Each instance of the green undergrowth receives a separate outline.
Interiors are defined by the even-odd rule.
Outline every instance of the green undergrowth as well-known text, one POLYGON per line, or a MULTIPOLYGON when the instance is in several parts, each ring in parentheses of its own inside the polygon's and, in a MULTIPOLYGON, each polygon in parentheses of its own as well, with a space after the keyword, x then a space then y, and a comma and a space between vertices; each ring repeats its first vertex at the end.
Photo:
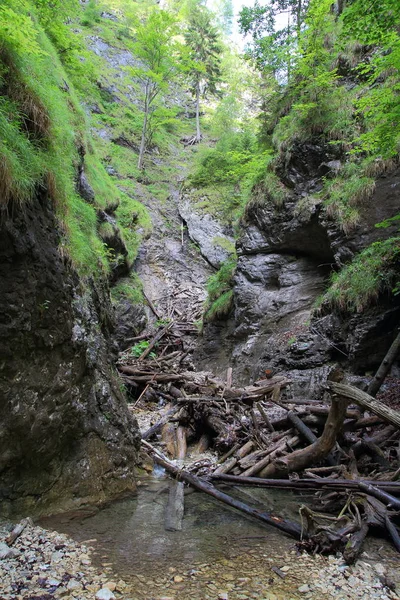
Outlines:
POLYGON ((315 309, 321 311, 330 308, 348 312, 361 312, 376 301, 383 294, 391 295, 400 293, 400 237, 393 237, 386 240, 376 242, 357 255, 353 261, 338 273, 334 273, 331 278, 331 285, 325 294, 319 298, 315 309))
POLYGON ((226 318, 232 310, 234 298, 233 293, 233 277, 237 262, 236 255, 232 255, 228 260, 223 263, 218 271, 209 277, 206 287, 208 293, 208 297, 204 306, 203 317, 203 322, 210 322, 226 318))
MULTIPOLYGON (((2 205, 6 206, 10 201, 20 206, 32 200, 39 188, 45 188, 55 205, 61 232, 60 248, 63 254, 69 256, 82 275, 109 271, 110 252, 106 243, 116 232, 124 241, 128 250, 127 264, 133 264, 142 235, 148 235, 151 228, 150 218, 145 207, 131 196, 134 192, 133 186, 126 189, 127 194, 106 171, 106 166, 115 163, 129 183, 139 174, 135 169, 136 157, 133 151, 109 142, 106 149, 102 148, 101 139, 91 135, 108 120, 107 126, 116 138, 126 131, 133 136, 139 130, 138 111, 133 104, 123 105, 111 101, 103 86, 98 84, 104 72, 102 60, 86 47, 84 32, 99 24, 99 6, 92 2, 82 8, 76 0, 69 0, 51 7, 39 0, 6 0, 0 8, 0 192, 2 205), (76 192, 77 168, 83 163, 86 176, 94 192, 94 199, 88 203, 76 192), (115 213, 117 221, 114 231, 105 231, 106 224, 99 224, 97 214, 99 210, 115 213), (89 117, 84 109, 84 105, 96 105, 98 114, 89 117), (75 29, 78 22, 83 26, 81 32, 66 25, 67 15, 75 29), (106 117, 110 104, 115 112, 106 117)), ((116 40, 122 24, 108 20, 104 29, 109 32, 108 40, 116 40)))
POLYGON ((24 19, 21 25, 26 29, 26 40, 35 39, 34 47, 24 39, 13 40, 3 36, 0 48, 0 129, 1 181, 3 204, 12 201, 20 205, 31 200, 39 187, 45 186, 54 203, 65 235, 61 243, 64 253, 68 253, 76 266, 84 273, 95 271, 100 267, 107 272, 106 256, 103 245, 97 235, 97 222, 95 209, 84 202, 76 192, 75 185, 76 168, 80 161, 80 151, 88 146, 86 120, 76 95, 52 43, 37 21, 30 16, 34 11, 34 5, 25 1, 19 8, 24 19))
POLYGON ((214 214, 222 220, 231 224, 236 223, 243 214, 249 202, 263 202, 270 198, 275 205, 281 205, 285 196, 284 187, 270 168, 273 156, 271 151, 265 151, 259 146, 256 135, 252 132, 244 130, 223 135, 214 147, 204 147, 198 153, 193 171, 187 180, 186 184, 197 207, 214 214), (260 193, 262 188, 266 193, 262 197, 262 193, 256 194, 257 188, 260 193))
POLYGON ((111 296, 115 303, 122 300, 127 300, 133 304, 142 304, 144 300, 143 291, 143 286, 141 280, 135 272, 131 272, 130 276, 126 278, 120 279, 111 289, 111 296))

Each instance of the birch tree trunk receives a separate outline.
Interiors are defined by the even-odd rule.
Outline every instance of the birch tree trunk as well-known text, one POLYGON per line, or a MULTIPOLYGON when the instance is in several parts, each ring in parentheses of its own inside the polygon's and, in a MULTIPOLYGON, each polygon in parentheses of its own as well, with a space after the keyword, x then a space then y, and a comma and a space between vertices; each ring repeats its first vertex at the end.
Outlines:
POLYGON ((201 138, 200 119, 200 83, 198 82, 196 86, 196 142, 200 142, 201 138))
POLYGON ((146 139, 148 119, 149 109, 149 99, 150 89, 149 82, 146 82, 145 89, 145 97, 144 116, 144 120, 142 129, 142 133, 138 161, 138 169, 143 169, 143 159, 146 148, 146 139))

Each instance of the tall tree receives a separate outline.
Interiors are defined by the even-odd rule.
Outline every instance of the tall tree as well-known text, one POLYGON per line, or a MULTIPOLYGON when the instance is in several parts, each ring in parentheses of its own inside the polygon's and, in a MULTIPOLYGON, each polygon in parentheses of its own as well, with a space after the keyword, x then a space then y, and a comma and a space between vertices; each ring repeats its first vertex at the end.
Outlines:
POLYGON ((246 35, 251 33, 253 40, 247 49, 248 55, 254 59, 259 69, 271 72, 278 78, 282 78, 283 74, 288 79, 291 74, 293 58, 297 48, 309 0, 269 0, 263 5, 257 0, 253 7, 245 7, 241 10, 239 18, 240 32, 246 35))
POLYGON ((154 9, 145 20, 136 25, 135 41, 132 47, 134 55, 141 61, 143 66, 131 69, 132 74, 141 81, 143 88, 143 122, 138 161, 138 168, 143 169, 144 155, 149 143, 149 126, 151 118, 157 107, 157 100, 168 91, 170 83, 180 70, 178 57, 179 45, 175 39, 177 31, 175 18, 169 12, 164 10, 154 9))
POLYGON ((221 57, 223 49, 218 29, 212 23, 213 14, 204 7, 199 5, 194 7, 189 16, 187 29, 184 35, 186 44, 189 50, 189 67, 188 72, 192 93, 195 99, 196 115, 196 135, 194 139, 195 142, 200 142, 201 138, 200 117, 200 99, 209 95, 218 96, 219 92, 218 86, 221 81, 221 57))

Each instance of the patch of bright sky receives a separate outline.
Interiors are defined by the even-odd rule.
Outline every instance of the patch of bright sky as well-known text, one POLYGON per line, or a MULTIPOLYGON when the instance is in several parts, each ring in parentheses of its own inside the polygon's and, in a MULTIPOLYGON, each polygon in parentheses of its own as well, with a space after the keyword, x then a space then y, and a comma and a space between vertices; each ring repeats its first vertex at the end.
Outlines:
MULTIPOLYGON (((239 32, 238 20, 241 9, 246 6, 254 6, 255 0, 232 0, 234 15, 231 38, 239 50, 239 51, 243 51, 246 43, 250 41, 251 36, 244 37, 239 32)), ((283 28, 287 25, 287 14, 282 14, 276 16, 276 30, 283 28)), ((207 5, 211 10, 215 9, 216 4, 215 0, 207 0, 207 5)), ((261 1, 260 5, 267 5, 268 1, 261 1)))

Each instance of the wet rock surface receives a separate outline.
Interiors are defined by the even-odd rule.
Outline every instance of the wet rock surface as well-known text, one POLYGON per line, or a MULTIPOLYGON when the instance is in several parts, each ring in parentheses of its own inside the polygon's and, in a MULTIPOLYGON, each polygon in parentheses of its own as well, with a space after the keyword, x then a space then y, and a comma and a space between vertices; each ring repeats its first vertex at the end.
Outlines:
POLYGON ((189 198, 184 196, 179 203, 179 214, 186 224, 190 239, 198 245, 201 253, 208 262, 215 268, 219 268, 223 262, 227 260, 232 253, 235 241, 224 226, 223 226, 208 213, 200 213, 190 202, 189 198))
POLYGON ((0 435, 0 466, 2 514, 23 512, 32 514, 104 501, 135 489, 134 470, 139 440, 137 423, 128 410, 117 379, 113 371, 109 344, 113 321, 106 283, 82 285, 68 260, 62 257, 58 249, 60 239, 51 202, 44 193, 23 210, 10 207, 8 216, 3 215, 0 227, 0 277, 3 292, 0 299, 0 417, 2 424, 0 435))

